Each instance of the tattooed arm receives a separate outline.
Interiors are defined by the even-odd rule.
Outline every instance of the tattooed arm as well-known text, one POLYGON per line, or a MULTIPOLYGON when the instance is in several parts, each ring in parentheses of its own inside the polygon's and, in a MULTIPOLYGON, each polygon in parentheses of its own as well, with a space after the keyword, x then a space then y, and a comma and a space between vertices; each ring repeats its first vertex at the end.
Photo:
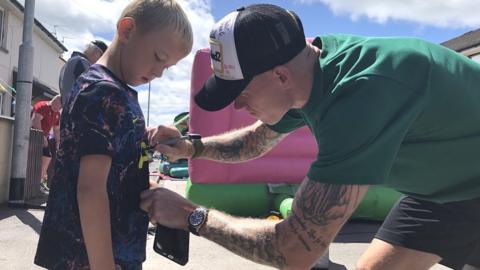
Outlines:
POLYGON ((288 135, 287 134, 277 133, 260 121, 257 122, 249 126, 220 135, 208 137, 201 140, 200 147, 195 147, 190 141, 182 141, 172 146, 165 145, 156 143, 170 138, 179 137, 180 135, 176 129, 163 126, 156 128, 148 128, 147 131, 150 145, 157 145, 155 149, 169 157, 172 161, 181 158, 190 158, 195 152, 195 158, 209 159, 229 163, 235 163, 250 160, 261 156, 269 151, 279 142, 288 135))
MULTIPOLYGON (((281 222, 261 219, 244 218, 234 217, 215 210, 210 210, 206 222, 200 230, 200 235, 217 243, 239 255, 256 262, 274 266, 281 269, 308 269, 325 251, 337 233, 355 209, 368 189, 368 186, 352 185, 338 185, 324 184, 305 178, 296 195, 293 206, 291 215, 281 222)), ((198 206, 176 193, 164 188, 154 188, 141 193, 141 208, 148 212, 151 221, 172 228, 177 228, 187 230, 187 216, 198 206)))
POLYGON ((263 155, 273 148, 276 144, 282 140, 287 134, 278 133, 269 128, 268 126, 260 121, 257 122, 247 127, 229 132, 224 134, 210 137, 203 139, 203 148, 201 153, 196 153, 196 156, 201 158, 233 163, 245 161, 259 157, 263 155))
POLYGON ((351 215, 368 189, 368 186, 352 185, 337 185, 325 184, 310 180, 306 178, 297 193, 295 198, 291 215, 282 222, 274 222, 267 220, 236 218, 214 210, 210 211, 207 222, 200 231, 200 235, 205 237, 248 259, 282 269, 309 269, 325 251, 343 225, 351 215))

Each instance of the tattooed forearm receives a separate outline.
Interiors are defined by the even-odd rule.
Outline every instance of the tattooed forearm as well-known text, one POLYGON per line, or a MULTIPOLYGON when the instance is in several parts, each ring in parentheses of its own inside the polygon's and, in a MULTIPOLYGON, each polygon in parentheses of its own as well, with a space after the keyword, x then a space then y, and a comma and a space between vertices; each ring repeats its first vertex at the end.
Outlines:
POLYGON ((285 134, 281 134, 274 131, 261 122, 258 122, 246 128, 227 133, 222 135, 206 138, 203 140, 204 148, 200 156, 203 158, 216 160, 233 163, 238 162, 245 161, 256 158, 266 153, 270 150, 282 139, 287 135, 285 134))
POLYGON ((300 233, 300 230, 304 231, 306 228, 303 226, 299 226, 297 225, 302 225, 304 223, 300 221, 296 215, 294 215, 293 218, 288 220, 288 223, 291 229, 291 230, 297 237, 300 242, 307 251, 311 251, 311 248, 309 244, 308 244, 300 233))
POLYGON ((325 184, 310 180, 307 178, 302 185, 297 194, 295 201, 295 207, 289 219, 289 229, 297 236, 297 240, 301 243, 307 251, 318 248, 326 248, 342 225, 349 217, 358 204, 367 187, 355 185, 335 185, 325 184))
POLYGON ((307 181, 305 187, 301 193, 297 201, 298 207, 302 209, 304 219, 311 222, 316 225, 320 225, 324 226, 333 220, 341 218, 345 216, 349 203, 352 198, 352 193, 357 192, 347 186, 348 185, 337 185, 321 184, 311 181, 307 181))
POLYGON ((279 233, 274 221, 267 220, 243 219, 233 220, 234 218, 212 210, 209 215, 208 226, 200 233, 205 237, 223 246, 233 252, 241 256, 256 262, 274 266, 278 268, 283 268, 286 264, 286 258, 279 250, 279 233))
POLYGON ((242 218, 236 218, 214 210, 210 211, 207 222, 200 232, 201 235, 217 243, 239 255, 256 262, 273 266, 282 269, 309 269, 327 249, 329 245, 341 227, 349 217, 368 188, 367 186, 351 185, 330 185, 312 181, 306 178, 297 193, 290 216, 280 222, 265 220, 242 218))

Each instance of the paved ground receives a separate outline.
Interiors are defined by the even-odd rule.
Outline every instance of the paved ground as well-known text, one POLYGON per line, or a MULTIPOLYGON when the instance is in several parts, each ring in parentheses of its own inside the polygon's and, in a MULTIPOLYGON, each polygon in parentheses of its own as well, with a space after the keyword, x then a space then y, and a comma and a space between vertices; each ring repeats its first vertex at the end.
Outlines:
MULTIPOLYGON (((20 270, 41 269, 33 264, 33 260, 43 217, 43 210, 10 209, 5 206, 0 208, 0 269, 11 270, 20 270)), ((190 247, 190 261, 185 267, 179 266, 157 254, 153 250, 153 237, 149 235, 147 246, 147 260, 144 264, 144 270, 155 270, 159 269, 176 270, 182 269, 195 270, 223 270, 227 269, 244 270, 265 270, 273 268, 260 265, 250 262, 205 239, 191 235, 190 247)), ((354 269, 355 262, 366 248, 376 230, 380 224, 376 223, 362 223, 357 222, 347 224, 330 248, 330 270, 354 269)), ((183 195, 185 188, 186 181, 165 181, 165 187, 174 190, 183 195)), ((449 268, 438 265, 431 269, 438 270, 449 268)))

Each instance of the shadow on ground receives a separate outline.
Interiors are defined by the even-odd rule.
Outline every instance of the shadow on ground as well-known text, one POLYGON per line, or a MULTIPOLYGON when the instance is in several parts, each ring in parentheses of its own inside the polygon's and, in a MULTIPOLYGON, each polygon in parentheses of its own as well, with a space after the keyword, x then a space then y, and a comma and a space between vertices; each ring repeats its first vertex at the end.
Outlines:
POLYGON ((9 206, 2 206, 0 213, 0 221, 4 219, 8 218, 12 216, 16 216, 22 223, 28 226, 34 230, 38 234, 40 234, 41 227, 43 222, 27 211, 30 209, 38 209, 43 211, 44 209, 47 198, 46 196, 42 196, 31 200, 26 201, 25 203, 8 207, 9 206))

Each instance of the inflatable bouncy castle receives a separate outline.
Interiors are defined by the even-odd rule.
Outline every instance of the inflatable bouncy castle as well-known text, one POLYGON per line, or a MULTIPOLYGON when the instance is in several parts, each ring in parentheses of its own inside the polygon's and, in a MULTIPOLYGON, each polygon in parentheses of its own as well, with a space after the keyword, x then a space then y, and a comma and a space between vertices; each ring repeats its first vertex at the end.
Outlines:
MULTIPOLYGON (((189 180, 186 193, 188 198, 199 204, 225 211, 231 214, 245 216, 268 216, 272 211, 281 214, 284 218, 290 211, 293 197, 298 186, 305 176, 317 153, 317 145, 308 128, 304 127, 290 134, 271 151, 261 158, 248 162, 236 164, 228 164, 205 160, 195 159, 189 161, 189 180)), ((195 104, 193 98, 212 73, 210 65, 210 54, 208 48, 196 52, 192 70, 190 116, 189 131, 206 137, 249 125, 257 121, 244 110, 236 111, 231 105, 219 111, 213 112, 204 111, 195 104)), ((355 213, 353 217, 377 220, 383 219, 399 196, 398 192, 382 187, 371 187, 363 201, 355 213)))

